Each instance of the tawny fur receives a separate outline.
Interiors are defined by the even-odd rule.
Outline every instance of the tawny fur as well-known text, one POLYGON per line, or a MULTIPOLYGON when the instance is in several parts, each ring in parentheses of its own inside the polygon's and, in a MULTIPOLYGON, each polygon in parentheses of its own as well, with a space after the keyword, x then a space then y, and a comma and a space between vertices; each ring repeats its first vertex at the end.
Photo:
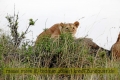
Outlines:
POLYGON ((40 38, 48 36, 47 37, 58 39, 56 38, 59 38, 59 35, 62 33, 66 33, 67 32, 72 33, 73 38, 74 37, 76 32, 79 25, 79 22, 77 21, 73 23, 61 23, 55 24, 51 27, 48 29, 44 31, 40 34, 39 35, 36 40, 35 45, 38 41, 39 43, 40 38))
POLYGON ((112 49, 111 47, 112 57, 115 59, 120 59, 120 32, 119 34, 117 40, 115 44, 113 44, 112 49))

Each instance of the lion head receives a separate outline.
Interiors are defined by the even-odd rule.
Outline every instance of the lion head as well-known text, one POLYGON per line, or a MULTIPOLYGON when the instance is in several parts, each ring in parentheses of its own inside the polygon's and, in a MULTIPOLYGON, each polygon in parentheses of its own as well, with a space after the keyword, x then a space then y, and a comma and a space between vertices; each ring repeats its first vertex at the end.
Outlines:
POLYGON ((78 25, 79 27, 79 22, 77 21, 73 23, 60 23, 61 29, 60 28, 62 34, 63 33, 71 33, 73 37, 77 31, 78 25))

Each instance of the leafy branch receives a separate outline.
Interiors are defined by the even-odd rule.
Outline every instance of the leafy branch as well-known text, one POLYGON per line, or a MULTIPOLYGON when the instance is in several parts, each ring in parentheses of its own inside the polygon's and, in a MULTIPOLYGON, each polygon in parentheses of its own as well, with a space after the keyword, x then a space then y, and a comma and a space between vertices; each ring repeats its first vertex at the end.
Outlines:
POLYGON ((21 33, 21 36, 19 31, 18 33, 18 26, 19 28, 18 23, 18 18, 19 20, 18 13, 16 16, 14 13, 14 16, 7 15, 6 18, 7 19, 9 24, 8 25, 9 29, 10 28, 12 39, 13 44, 15 47, 15 48, 19 47, 19 46, 21 42, 25 37, 26 33, 27 35, 28 30, 30 27, 31 26, 35 25, 35 22, 38 20, 33 21, 33 19, 29 19, 29 24, 27 28, 24 32, 21 33))

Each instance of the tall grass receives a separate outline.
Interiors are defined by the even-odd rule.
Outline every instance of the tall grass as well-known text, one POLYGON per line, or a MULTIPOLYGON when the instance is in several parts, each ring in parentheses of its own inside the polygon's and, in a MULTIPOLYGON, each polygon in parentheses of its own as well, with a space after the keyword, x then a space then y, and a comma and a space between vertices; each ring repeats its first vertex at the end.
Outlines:
POLYGON ((106 52, 105 50, 100 48, 98 49, 93 49, 91 46, 87 45, 85 40, 83 39, 74 39, 69 33, 63 34, 61 34, 59 39, 55 40, 48 37, 41 38, 38 43, 33 46, 30 44, 33 44, 33 41, 23 41, 23 40, 25 37, 30 26, 35 24, 36 21, 34 21, 31 19, 29 20, 29 24, 25 32, 19 33, 18 30, 18 15, 15 15, 15 12, 14 15, 15 16, 7 16, 6 18, 8 21, 9 25, 8 25, 11 31, 11 36, 9 36, 5 34, 1 34, 0 37, 0 80, 119 80, 120 78, 120 63, 116 61, 114 62, 108 57, 106 52), (3 69, 5 68, 82 68, 89 68, 87 69, 96 68, 117 68, 118 70, 118 74, 73 74, 52 74, 48 75, 48 74, 43 75, 37 74, 3 74, 3 69))
MULTIPOLYGON (((47 37, 40 40, 38 44, 34 46, 29 45, 29 42, 24 42, 21 47, 15 48, 13 47, 15 47, 10 40, 11 39, 10 36, 2 35, 0 37, 0 80, 119 80, 120 78, 120 70, 118 74, 80 74, 76 75, 72 74, 64 75, 55 74, 47 75, 31 74, 33 75, 27 74, 26 75, 24 74, 3 74, 3 68, 118 68, 118 70, 120 69, 120 65, 119 62, 114 62, 110 61, 110 60, 106 54, 107 53, 103 50, 99 49, 95 52, 90 52, 93 50, 85 44, 84 40, 80 39, 75 39, 69 34, 62 34, 58 40, 55 40, 47 38, 47 37)), ((32 42, 31 40, 30 42, 32 42)))

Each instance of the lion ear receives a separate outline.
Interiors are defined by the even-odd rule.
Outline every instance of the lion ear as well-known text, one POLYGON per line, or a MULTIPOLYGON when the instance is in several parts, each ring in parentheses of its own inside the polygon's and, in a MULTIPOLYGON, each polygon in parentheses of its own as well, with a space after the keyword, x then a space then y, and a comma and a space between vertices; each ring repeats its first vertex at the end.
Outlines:
POLYGON ((61 22, 60 25, 63 29, 64 26, 64 23, 61 22))
POLYGON ((75 23, 74 21, 74 24, 78 29, 79 23, 77 20, 75 23))

